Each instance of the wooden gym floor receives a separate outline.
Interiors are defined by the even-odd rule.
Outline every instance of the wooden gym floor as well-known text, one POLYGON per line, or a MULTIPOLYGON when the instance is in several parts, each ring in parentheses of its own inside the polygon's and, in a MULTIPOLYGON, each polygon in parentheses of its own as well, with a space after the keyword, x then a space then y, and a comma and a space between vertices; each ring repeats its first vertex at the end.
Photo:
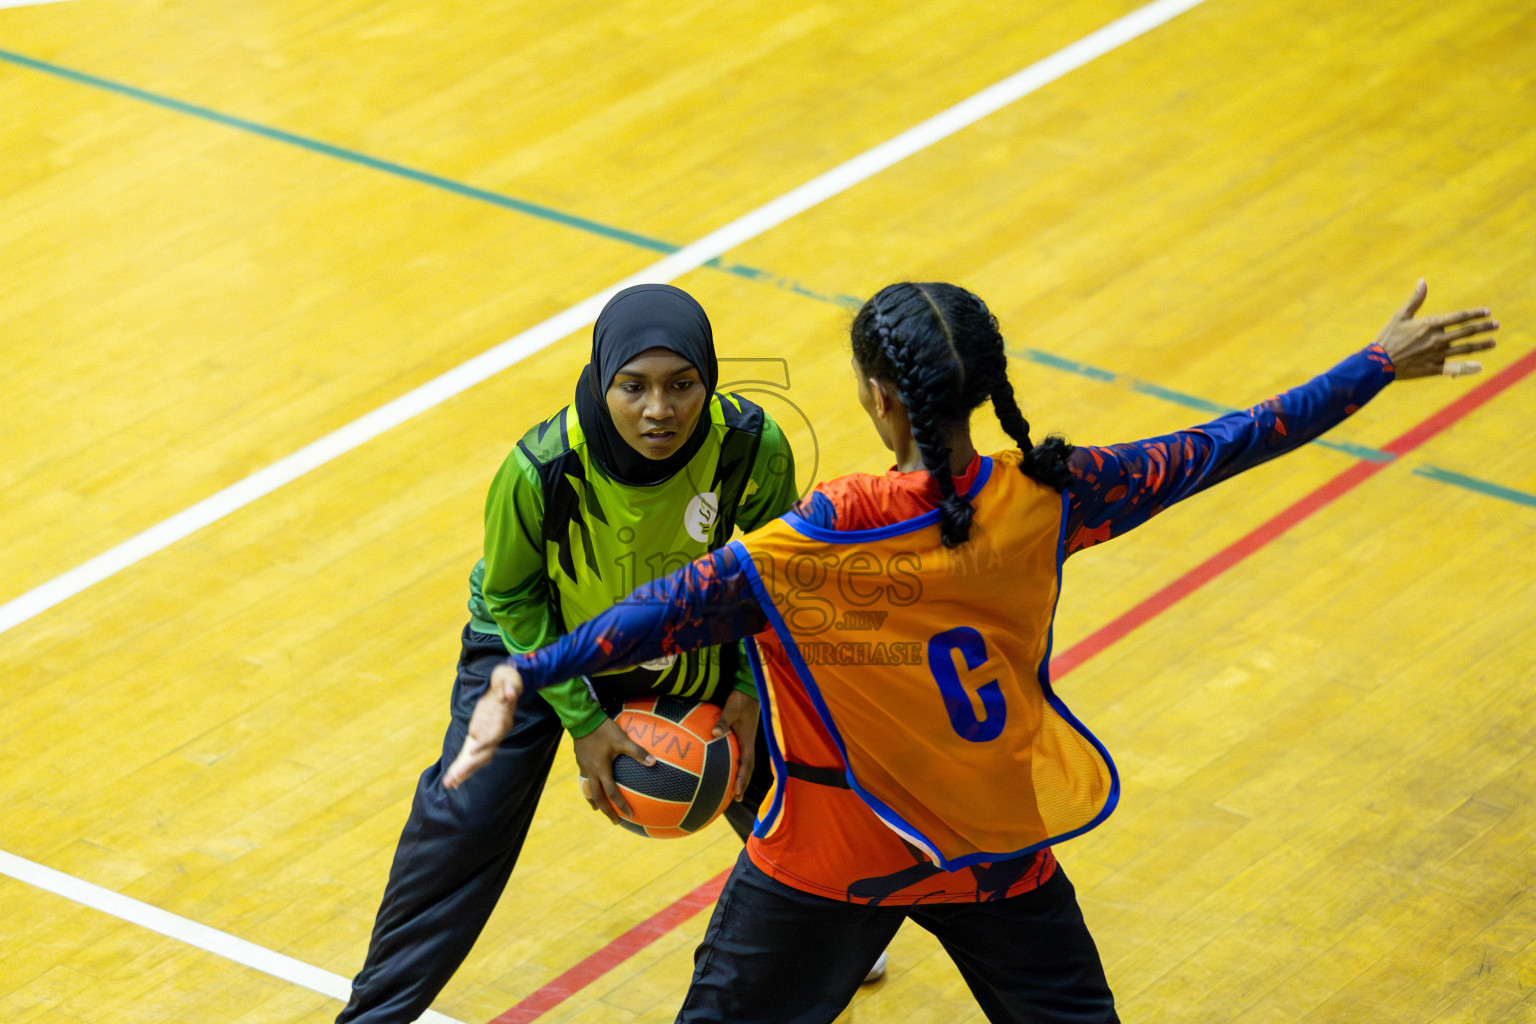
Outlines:
MULTIPOLYGON (((1330 437, 1070 562, 1057 630, 1059 690, 1118 758, 1123 804, 1103 828, 1062 848, 1127 1022, 1536 1022, 1536 382, 1536 13, 1527 0, 1194 2, 1087 57, 1078 42, 1134 11, 1137 0, 991 3, 504 2, 75 0, 0 8, 0 318, 4 387, 0 519, 0 1021, 330 1021, 360 960, 414 780, 439 746, 485 487, 517 435, 565 401, 588 347, 585 321, 548 319, 1026 67, 1071 58, 1065 73, 808 207, 756 226, 676 279, 709 309, 722 352, 758 389, 796 441, 807 478, 886 466, 846 379, 848 307, 894 278, 957 280, 989 299, 1017 356, 1012 372, 1035 427, 1099 444, 1182 427, 1297 383, 1367 342, 1423 275, 1434 311, 1489 304, 1505 325, 1481 379, 1398 384, 1330 437), (459 391, 437 378, 512 337, 511 365, 459 391)), ((738 848, 727 828, 666 844, 612 830, 580 803, 565 749, 509 894, 435 1010, 457 1021, 670 1021, 685 989, 709 891, 738 848)), ((907 927, 893 944, 890 978, 858 996, 845 1020, 956 1023, 981 1019, 957 974, 926 933, 907 927)))

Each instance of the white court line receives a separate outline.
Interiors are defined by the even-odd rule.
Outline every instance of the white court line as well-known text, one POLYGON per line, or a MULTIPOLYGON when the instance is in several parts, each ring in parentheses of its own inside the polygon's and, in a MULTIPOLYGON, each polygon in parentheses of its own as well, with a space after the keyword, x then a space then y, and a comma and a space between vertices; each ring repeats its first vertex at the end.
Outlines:
MULTIPOLYGON (((928 147, 1201 4, 1205 0, 1156 0, 831 170, 485 352, 0 607, 0 634, 5 632, 443 402, 593 322, 607 300, 620 289, 642 283, 667 283, 928 147)), ((315 991, 345 999, 348 991, 345 980, 168 913, 189 930, 163 933, 243 963, 248 961, 209 944, 215 940, 273 958, 263 970, 315 991)), ((127 898, 72 878, 79 894, 60 893, 119 917, 145 923, 111 908, 127 898)), ((16 861, 40 872, 49 870, 0 852, 0 872, 37 884, 11 870, 16 861)), ((165 913, 132 901, 126 902, 159 914, 165 913)))
MULTIPOLYGON (((18 880, 277 978, 345 1002, 350 997, 350 980, 340 976, 150 905, 0 850, 0 872, 18 880)), ((435 1024, 463 1024, 455 1019, 434 1011, 429 1011, 418 1020, 435 1024)))
POLYGON ((40 5, 54 3, 67 2, 67 0, 0 0, 0 9, 40 5))
POLYGON ((592 323, 608 299, 619 290, 639 283, 668 283, 1051 82, 1199 5, 1204 0, 1156 0, 730 223, 648 267, 515 336, 76 567, 0 606, 0 634, 5 632, 418 415, 592 323))

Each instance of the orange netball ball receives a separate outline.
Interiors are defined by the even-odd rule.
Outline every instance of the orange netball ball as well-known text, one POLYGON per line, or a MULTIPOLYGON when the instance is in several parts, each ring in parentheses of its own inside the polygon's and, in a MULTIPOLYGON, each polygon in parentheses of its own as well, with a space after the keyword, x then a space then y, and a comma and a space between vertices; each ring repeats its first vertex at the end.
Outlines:
POLYGON ((613 763, 613 775, 633 813, 621 816, 620 824, 631 831, 655 838, 675 838, 695 833, 719 817, 732 798, 739 761, 738 741, 732 732, 716 739, 711 733, 722 713, 719 706, 674 696, 660 696, 628 700, 614 720, 635 742, 655 756, 657 763, 650 767, 622 754, 613 763))

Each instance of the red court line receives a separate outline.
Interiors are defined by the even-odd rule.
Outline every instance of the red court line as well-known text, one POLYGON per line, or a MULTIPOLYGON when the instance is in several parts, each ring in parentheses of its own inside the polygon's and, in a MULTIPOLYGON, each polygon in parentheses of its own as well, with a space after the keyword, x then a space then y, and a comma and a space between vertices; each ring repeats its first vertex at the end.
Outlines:
POLYGON ((621 935, 492 1020, 489 1024, 528 1024, 640 951, 715 901, 730 873, 728 869, 621 935))
MULTIPOLYGON (((1392 463, 1360 461, 1050 661, 1052 679, 1057 679, 1130 633, 1348 492, 1392 463)), ((493 1024, 528 1024, 715 900, 730 871, 711 880, 593 954, 489 1023, 493 1024)), ((1416 449, 1536 370, 1536 349, 1384 446, 1383 450, 1400 457, 1416 449)))

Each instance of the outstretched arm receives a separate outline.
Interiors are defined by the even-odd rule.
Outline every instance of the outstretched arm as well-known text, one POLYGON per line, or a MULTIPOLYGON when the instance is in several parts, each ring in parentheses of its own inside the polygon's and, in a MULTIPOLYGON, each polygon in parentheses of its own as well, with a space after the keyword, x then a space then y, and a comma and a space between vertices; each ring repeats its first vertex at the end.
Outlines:
POLYGON ((579 676, 633 666, 656 658, 743 639, 767 627, 767 619, 752 590, 736 545, 729 545, 635 590, 628 598, 543 649, 514 656, 494 671, 491 683, 474 712, 465 744, 444 778, 444 785, 452 790, 489 761, 498 743, 510 731, 517 700, 525 687, 534 689, 579 676))
POLYGON ((1077 448, 1070 459, 1075 478, 1069 488, 1067 552, 1095 545, 1140 525, 1165 508, 1230 477, 1310 442, 1358 410, 1392 380, 1441 375, 1454 377, 1479 371, 1480 363, 1456 358, 1494 347, 1492 339, 1473 337, 1497 329, 1484 308, 1437 316, 1415 318, 1428 290, 1422 280, 1407 304, 1392 316, 1373 344, 1305 384, 1256 405, 1190 429, 1120 445, 1077 448))

